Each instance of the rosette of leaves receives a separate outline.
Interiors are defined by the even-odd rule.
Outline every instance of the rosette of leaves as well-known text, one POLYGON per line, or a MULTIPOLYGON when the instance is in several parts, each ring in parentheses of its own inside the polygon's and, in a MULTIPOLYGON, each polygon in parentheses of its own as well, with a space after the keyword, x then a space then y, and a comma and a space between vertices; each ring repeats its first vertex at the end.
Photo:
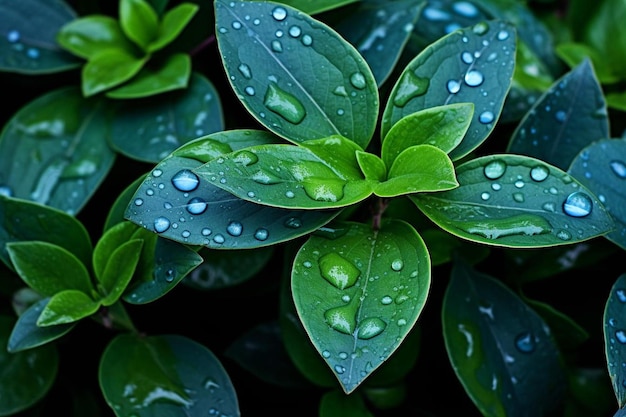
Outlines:
POLYGON ((62 26, 57 35, 57 41, 65 49, 73 54, 86 60, 81 72, 83 96, 88 97, 103 92, 110 98, 126 99, 144 97, 186 87, 191 73, 191 60, 188 54, 183 52, 163 53, 163 49, 174 41, 182 32, 198 10, 198 6, 190 3, 182 3, 168 10, 160 16, 150 3, 144 0, 119 0, 119 20, 105 15, 95 14, 76 19, 62 26))

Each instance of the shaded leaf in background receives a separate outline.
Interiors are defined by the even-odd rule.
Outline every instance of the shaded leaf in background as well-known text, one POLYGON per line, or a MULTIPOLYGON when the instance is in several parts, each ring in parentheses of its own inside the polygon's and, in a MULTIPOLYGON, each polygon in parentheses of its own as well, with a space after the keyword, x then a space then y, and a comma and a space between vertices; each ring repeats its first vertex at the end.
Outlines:
POLYGON ((566 373, 561 363, 558 349, 545 322, 514 293, 495 278, 473 270, 468 265, 456 262, 443 301, 442 319, 444 339, 449 358, 457 377, 476 406, 484 416, 547 416, 561 408, 567 386, 566 373))
POLYGON ((18 111, 5 126, 0 137, 0 181, 4 194, 55 207, 73 215, 78 213, 91 197, 108 173, 115 159, 115 153, 108 147, 109 123, 108 115, 103 101, 98 99, 84 99, 77 87, 63 87, 48 92, 33 100, 18 111))
POLYGON ((607 367, 619 408, 624 408, 626 404, 626 373, 623 365, 626 361, 626 322, 624 312, 626 305, 626 274, 621 274, 615 281, 611 288, 605 307, 603 318, 604 327, 603 329, 605 345, 605 355, 608 366, 607 367))
POLYGON ((409 197, 424 214, 443 229, 464 239, 491 245, 513 247, 541 247, 575 243, 605 234, 613 230, 614 222, 602 204, 593 193, 565 172, 538 159, 515 154, 494 154, 470 160, 458 166, 456 170, 459 187, 449 191, 418 194, 409 197))
POLYGON ((296 143, 341 134, 365 148, 372 138, 378 115, 379 99, 376 81, 368 65, 355 48, 330 27, 295 9, 279 3, 217 0, 215 4, 216 34, 224 68, 229 76, 228 80, 242 103, 254 118, 270 130, 288 140, 296 143))
POLYGON ((347 396, 342 392, 338 390, 334 390, 328 392, 321 397, 319 412, 319 417, 344 415, 352 417, 373 417, 374 415, 368 409, 363 397, 359 392, 353 395, 347 396))
POLYGON ((507 152, 532 156, 565 170, 569 167, 577 153, 592 142, 609 137, 609 124, 605 100, 601 89, 589 60, 586 60, 577 67, 564 75, 536 102, 517 127, 508 145, 507 152))

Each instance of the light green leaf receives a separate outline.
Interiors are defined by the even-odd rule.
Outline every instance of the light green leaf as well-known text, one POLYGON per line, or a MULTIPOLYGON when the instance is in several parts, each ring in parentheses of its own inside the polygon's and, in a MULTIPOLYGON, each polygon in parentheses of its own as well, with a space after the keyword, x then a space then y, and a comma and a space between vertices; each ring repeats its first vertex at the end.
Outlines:
POLYGON ((156 12, 147 0, 120 0, 119 7, 119 17, 121 26, 126 36, 134 42, 141 48, 147 52, 149 48, 150 43, 157 38, 159 31, 159 19, 156 12))
POLYGON ((608 107, 625 112, 626 112, 626 89, 625 91, 612 93, 607 93, 605 97, 608 107))
POLYGON ((85 97, 91 96, 119 85, 130 79, 138 73, 147 61, 147 57, 139 58, 121 49, 106 49, 92 56, 82 70, 82 92, 85 97))
POLYGON ((103 306, 109 306, 118 300, 128 285, 134 273, 140 258, 142 246, 144 241, 141 239, 134 239, 124 243, 112 252, 110 257, 102 274, 103 275, 96 277, 101 285, 104 292, 103 297, 100 301, 103 306))
POLYGON ((423 213, 444 230, 465 239, 490 245, 512 247, 541 247, 575 243, 603 235, 613 230, 614 222, 602 204, 593 193, 565 172, 540 160, 522 155, 495 154, 470 160, 457 167, 456 172, 460 186, 453 190, 434 193, 415 194, 409 197, 423 213))
POLYGON ((37 325, 42 327, 72 323, 96 313, 100 307, 100 303, 92 299, 86 294, 79 290, 67 289, 52 296, 44 308, 37 320, 37 325))
POLYGON ((387 176, 387 169, 383 160, 374 154, 362 151, 356 151, 356 156, 358 164, 366 179, 375 182, 380 182, 385 180, 387 176))
POLYGON ((113 253, 116 249, 133 238, 135 233, 139 230, 141 230, 137 225, 131 222, 125 221, 113 226, 102 235, 94 248, 92 262, 95 278, 102 277, 107 264, 113 253))
POLYGON ((346 394, 350 394, 396 350, 415 324, 426 300, 430 285, 430 263, 427 250, 420 236, 409 224, 396 220, 384 222, 380 230, 373 230, 365 224, 353 223, 338 223, 347 229, 346 233, 333 239, 315 235, 311 236, 298 252, 294 261, 291 276, 292 294, 298 314, 312 343, 335 375, 346 394))
POLYGON ((268 129, 288 140, 296 143, 336 135, 351 139, 365 149, 370 141, 377 123, 379 102, 377 84, 369 67, 358 51, 332 28, 293 8, 279 3, 216 0, 215 9, 218 44, 229 82, 245 107, 256 119, 268 129))
POLYGON ((159 23, 159 29, 155 39, 147 46, 147 51, 151 53, 161 49, 172 42, 183 30, 199 9, 198 5, 191 3, 182 3, 167 11, 159 23))

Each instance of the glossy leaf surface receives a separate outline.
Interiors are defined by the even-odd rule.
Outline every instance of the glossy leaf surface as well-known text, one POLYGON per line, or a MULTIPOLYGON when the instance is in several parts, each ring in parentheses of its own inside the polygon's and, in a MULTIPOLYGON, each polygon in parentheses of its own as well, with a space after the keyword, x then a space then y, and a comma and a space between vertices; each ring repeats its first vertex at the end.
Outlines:
POLYGON ((171 335, 160 335, 141 338, 130 334, 121 334, 112 340, 106 348, 100 360, 98 379, 105 399, 118 417, 124 417, 132 414, 138 417, 146 417, 167 415, 192 417, 206 416, 209 409, 217 415, 240 416, 236 393, 228 375, 219 361, 212 352, 200 344, 183 336, 171 335))
POLYGON ((273 2, 226 1, 218 0, 215 4, 217 38, 225 69, 232 87, 246 109, 262 124, 285 139, 296 143, 341 134, 365 148, 370 141, 377 122, 379 101, 376 81, 368 65, 355 48, 330 27, 291 7, 273 2))
POLYGON ((87 60, 106 49, 121 49, 133 53, 134 47, 126 37, 121 28, 118 20, 110 16, 102 15, 93 15, 75 19, 65 24, 59 31, 56 36, 56 40, 61 46, 75 55, 87 60))
POLYGON ((498 20, 478 23, 470 28, 466 28, 455 31, 434 42, 426 48, 407 65, 392 90, 382 118, 381 133, 383 139, 394 124, 407 115, 430 107, 461 102, 474 102, 474 115, 464 140, 450 153, 451 159, 456 160, 466 155, 480 145, 491 133, 500 115, 505 98, 509 90, 515 65, 516 35, 515 28, 510 24, 498 20))
POLYGON ((43 309, 37 321, 37 326, 44 326, 61 325, 75 322, 92 315, 97 312, 100 306, 99 302, 92 299, 85 293, 78 290, 68 289, 59 292, 53 295, 43 309))
POLYGON ((182 3, 167 11, 163 16, 159 23, 159 29, 155 40, 152 41, 148 46, 148 52, 152 53, 161 49, 173 41, 183 30, 199 9, 198 5, 191 3, 182 3))
POLYGON ((413 327, 424 305, 430 286, 430 263, 427 250, 421 238, 411 226, 401 221, 391 221, 383 224, 381 230, 375 231, 366 225, 357 223, 339 223, 345 230, 343 235, 331 238, 314 235, 301 247, 293 263, 291 283, 292 293, 298 314, 314 346, 335 375, 346 394, 351 393, 394 352, 413 327))
POLYGON ((546 416, 561 408, 567 384, 558 349, 553 340, 549 329, 542 319, 509 289, 496 279, 471 269, 468 265, 456 263, 452 271, 451 280, 444 296, 442 318, 444 339, 450 362, 465 390, 482 414, 488 416, 546 416))
POLYGON ((132 278, 140 258, 143 239, 133 239, 122 244, 112 252, 101 275, 97 277, 98 281, 102 286, 102 290, 105 296, 99 301, 105 306, 109 306, 118 300, 126 288, 132 278))
POLYGON ((622 274, 617 278, 613 284, 606 303, 603 317, 604 329, 605 353, 608 366, 608 371, 619 407, 623 409, 626 404, 626 388, 624 384, 626 380, 626 374, 622 365, 626 360, 626 321, 624 318, 624 309, 626 306, 626 274, 622 274))
POLYGON ((138 58, 133 54, 121 49, 106 49, 91 57, 89 61, 83 66, 82 73, 82 93, 84 97, 90 97, 119 85, 129 80, 139 72, 147 61, 147 57, 138 58))
POLYGON ((602 204, 593 193, 565 172, 540 160, 520 155, 504 154, 495 154, 468 161, 457 167, 456 174, 460 186, 453 190, 437 193, 421 194, 410 197, 420 210, 443 229, 461 238, 496 246, 521 247, 541 247, 575 243, 605 234, 613 230, 614 222, 602 204))

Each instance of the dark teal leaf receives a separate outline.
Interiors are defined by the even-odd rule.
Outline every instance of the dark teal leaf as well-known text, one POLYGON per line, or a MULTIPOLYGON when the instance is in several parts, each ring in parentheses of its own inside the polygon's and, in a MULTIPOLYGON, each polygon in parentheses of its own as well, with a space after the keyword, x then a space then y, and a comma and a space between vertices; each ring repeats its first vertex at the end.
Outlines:
POLYGON ((457 30, 441 38, 426 48, 408 64, 393 88, 382 117, 381 134, 383 139, 395 123, 409 114, 431 107, 460 102, 470 102, 474 104, 474 116, 464 139, 450 154, 451 159, 456 160, 468 154, 482 143, 493 130, 502 110, 503 104, 509 90, 515 66, 516 36, 516 28, 505 21, 485 21, 468 28, 457 30))
POLYGON ((613 284, 605 306, 603 318, 604 327, 603 329, 605 345, 605 353, 608 366, 608 371, 616 398, 620 408, 624 408, 626 404, 626 386, 623 381, 626 381, 626 373, 623 364, 626 360, 626 320, 624 320, 624 310, 626 307, 626 274, 621 274, 613 284))
POLYGON ((129 81, 123 85, 106 92, 106 96, 110 98, 121 99, 133 99, 151 96, 174 90, 182 89, 187 87, 192 68, 191 63, 191 57, 185 53, 177 53, 169 56, 162 61, 151 61, 149 66, 143 66, 139 72, 129 81))
POLYGON ((81 82, 82 93, 84 97, 89 97, 118 86, 135 76, 142 68, 147 61, 149 57, 137 57, 133 54, 121 49, 106 49, 90 57, 90 60, 82 67, 82 84, 81 82))
POLYGON ((623 190, 626 185, 626 139, 601 139, 593 142, 582 150, 574 159, 567 172, 575 177, 598 197, 615 222, 615 230, 607 234, 606 238, 626 250, 626 196, 623 190))
POLYGON ((0 31, 4 39, 0 44, 0 71, 12 72, 35 75, 69 70, 80 65, 80 61, 62 49, 56 42, 56 35, 63 25, 75 19, 77 15, 66 2, 59 0, 50 1, 46 0, 21 0, 17 2, 10 0, 0 0, 0 31))
POLYGON ((172 335, 164 335, 144 337, 128 334, 121 334, 112 340, 106 348, 100 360, 98 377, 101 389, 106 401, 118 417, 125 417, 132 414, 138 417, 175 416, 197 417, 204 416, 211 410, 217 415, 240 416, 236 393, 228 375, 216 356, 201 344, 182 336, 172 335), (129 386, 134 388, 130 393, 129 386))
POLYGON ((51 342, 62 337, 74 328, 75 323, 71 323, 54 326, 42 327, 37 326, 37 321, 44 307, 48 304, 49 298, 45 298, 40 300, 31 306, 21 315, 20 315, 11 332, 7 346, 8 351, 12 353, 34 348, 51 342))
POLYGON ((323 395, 320 402, 319 415, 320 417, 331 416, 336 416, 340 415, 354 417, 373 417, 374 415, 369 411, 362 395, 359 393, 349 396, 338 390, 334 390, 328 392, 323 395))
POLYGON ((183 30, 199 9, 198 5, 191 3, 182 3, 167 11, 163 16, 159 23, 159 28, 155 39, 147 47, 148 52, 152 53, 163 48, 174 40, 183 30))
POLYGON ((351 3, 356 2, 360 0, 284 0, 280 2, 283 3, 311 15, 338 8, 342 7, 351 3))
POLYGON ((582 347, 582 344, 590 340, 590 335, 587 330, 572 319, 548 304, 535 300, 524 298, 525 303, 539 314, 550 329, 552 335, 561 352, 575 352, 582 347))
POLYGON ((609 125, 606 105, 601 88, 594 74, 590 61, 586 60, 577 67, 564 75, 538 100, 517 127, 506 151, 535 157, 564 170, 568 168, 577 153, 592 142, 609 137, 609 125))
POLYGON ((611 93, 607 93, 605 97, 608 105, 611 108, 626 112, 626 90, 621 92, 611 93))
POLYGON ((392 72, 411 34, 420 12, 426 2, 422 0, 402 0, 393 2, 379 1, 359 1, 357 8, 346 15, 344 19, 333 27, 355 46, 368 63, 377 82, 380 87, 392 72))
MULTIPOLYGON (((55 346, 49 344, 21 352, 9 353, 6 348, 0 349, 0 390, 2 394, 2 401, 0 401, 0 416, 11 416, 29 408, 46 396, 56 379, 59 359, 55 346)), ((0 346, 7 346, 10 332, 14 325, 14 318, 4 315, 0 315, 0 346)))
POLYGON ((100 303, 92 299, 85 293, 79 290, 68 289, 59 292, 53 295, 43 309, 37 320, 36 324, 41 327, 48 326, 62 325, 75 322, 92 315, 97 312, 100 307, 100 303))
POLYGON ((366 148, 372 137, 378 118, 379 101, 377 85, 369 66, 355 48, 345 40, 332 28, 293 8, 279 3, 217 0, 215 4, 217 39, 224 67, 229 76, 228 80, 244 106, 261 124, 282 137, 296 143, 340 134, 366 148))
POLYGON ((0 138, 0 178, 3 194, 36 202, 54 207, 73 215, 77 214, 91 197, 103 179, 108 173, 115 159, 115 153, 109 148, 105 138, 108 134, 107 113, 101 100, 83 98, 78 88, 72 87, 64 87, 47 93, 35 99, 20 109, 5 125, 0 138))
POLYGON ((338 223, 347 228, 346 233, 333 239, 315 235, 311 236, 298 252, 293 264, 291 283, 294 302, 299 316, 313 345, 335 375, 346 394, 350 394, 395 351, 413 327, 424 305, 430 286, 430 263, 427 250, 420 236, 408 223, 396 220, 384 222, 380 230, 372 230, 368 225, 356 223, 338 223))
POLYGON ((120 0, 119 5, 119 17, 121 26, 126 36, 141 48, 147 52, 152 41, 156 40, 159 33, 159 18, 156 12, 152 7, 150 3, 145 0, 120 0))
POLYGON ((19 242, 11 242, 6 245, 9 255, 18 274, 27 285, 44 296, 52 296, 58 292, 68 289, 74 289, 90 294, 93 290, 89 273, 87 267, 75 256, 64 248, 50 243, 39 241, 21 241, 19 242))
MULTIPOLYGON (((571 400, 567 402, 565 414, 569 417, 586 417, 595 416, 600 417, 613 415, 616 405, 616 400, 611 386, 611 382, 605 366, 600 365, 596 367, 583 366, 570 369, 569 386, 571 400)), ((618 412, 615 416, 624 416, 624 414, 618 412)))
POLYGON ((10 242, 27 241, 42 241, 57 245, 67 250, 77 257, 83 264, 90 265, 92 253, 92 245, 90 237, 85 227, 75 217, 57 209, 28 201, 15 198, 6 197, 0 193, 0 258, 7 266, 12 267, 5 245, 10 242))
POLYGON ((594 194, 574 178, 563 171, 540 160, 522 155, 504 154, 495 154, 470 160, 457 167, 456 172, 459 187, 449 191, 413 195, 409 197, 423 213, 444 230, 462 238, 490 245, 514 247, 541 247, 575 243, 603 235, 613 230, 614 222, 602 204, 594 194))
POLYGON ((103 297, 100 301, 103 306, 109 306, 118 300, 128 285, 134 273, 140 258, 143 241, 142 239, 134 239, 124 243, 114 250, 111 255, 101 276, 97 276, 98 281, 102 287, 103 297))
POLYGON ((565 370, 562 365, 558 349, 545 322, 514 293, 495 278, 473 270, 466 264, 456 263, 452 271, 451 280, 444 296, 442 316, 444 341, 452 367, 468 395, 484 416, 516 417, 531 416, 547 416, 561 408, 567 386, 565 370))
POLYGON ((119 194, 110 208, 103 228, 103 234, 109 229, 115 225, 126 220, 124 216, 126 209, 131 201, 134 194, 144 179, 144 175, 143 175, 132 182, 119 194))

